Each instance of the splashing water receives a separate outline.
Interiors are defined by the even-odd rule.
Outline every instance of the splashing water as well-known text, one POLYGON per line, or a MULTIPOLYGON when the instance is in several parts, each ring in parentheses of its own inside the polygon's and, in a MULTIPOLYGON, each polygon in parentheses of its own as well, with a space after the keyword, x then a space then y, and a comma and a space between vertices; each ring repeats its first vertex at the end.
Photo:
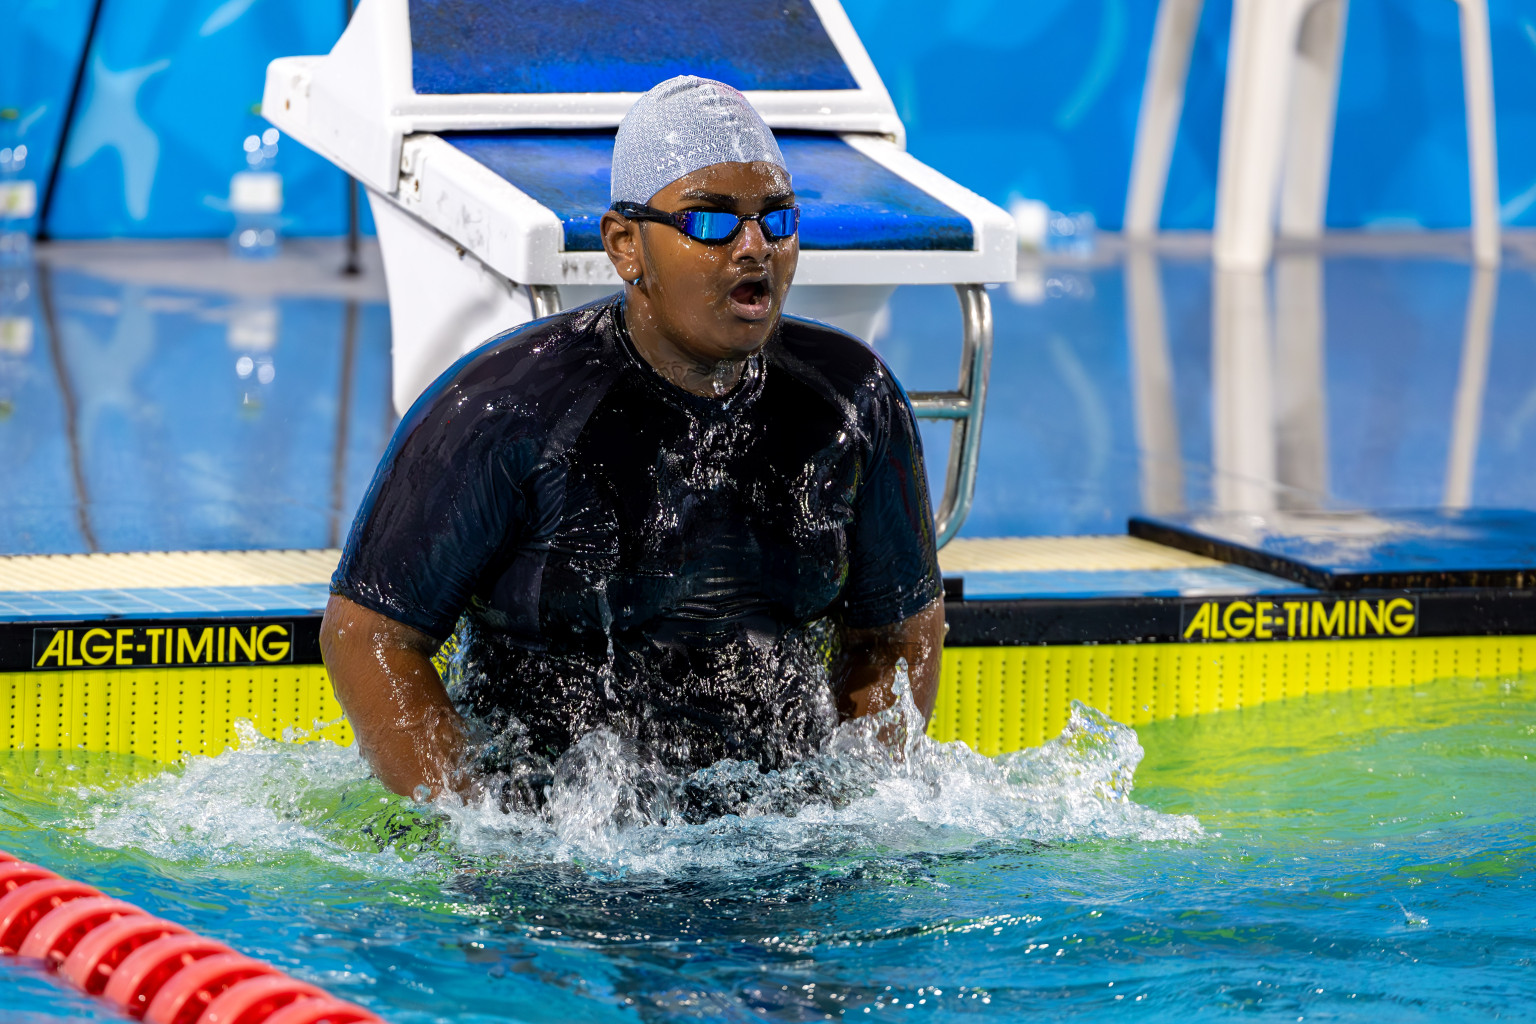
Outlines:
POLYGON ((410 870, 400 855, 407 844, 369 842, 401 811, 403 802, 384 793, 370 778, 355 746, 344 748, 328 743, 290 743, 267 740, 249 721, 236 722, 241 747, 213 757, 190 757, 183 766, 118 790, 83 787, 75 794, 87 803, 85 819, 79 823, 90 841, 106 848, 140 850, 164 861, 230 864, 310 858, 339 866, 362 867, 368 874, 397 875, 410 870))
POLYGON ((902 664, 897 678, 898 707, 839 726, 818 754, 780 770, 763 773, 754 762, 726 760, 679 778, 634 744, 604 729, 585 735, 555 763, 546 803, 539 811, 506 811, 490 796, 469 803, 449 796, 428 807, 386 794, 369 776, 356 750, 322 743, 276 744, 243 725, 240 749, 189 760, 185 767, 117 791, 90 793, 86 838, 103 847, 140 849, 170 861, 226 862, 307 857, 385 877, 463 865, 570 864, 598 877, 642 872, 669 875, 707 870, 735 873, 828 858, 959 852, 987 843, 1054 844, 1088 839, 1193 841, 1203 833, 1193 816, 1160 814, 1129 799, 1135 770, 1143 754, 1134 731, 1077 702, 1061 736, 1035 749, 988 759, 960 743, 938 743, 924 735, 902 664))
MULTIPOLYGON (((421 805, 384 792, 352 749, 270 743, 247 731, 241 749, 173 768, 77 752, 15 752, 0 761, 0 846, 68 873, 368 1006, 396 1024, 513 1019, 537 1023, 851 1020, 906 1011, 946 1024, 978 1019, 1185 1021, 1191 1014, 1372 1021, 1507 1018, 1536 998, 1529 968, 1536 868, 1529 766, 1536 756, 1536 689, 1524 678, 1333 693, 1151 724, 1136 734, 1079 705, 1061 736, 1033 750, 991 759, 922 737, 908 708, 843 728, 813 756, 773 774, 733 761, 687 775, 668 774, 623 736, 593 733, 557 765, 541 766, 545 798, 538 813, 449 801, 421 805)), ((70 1013, 45 976, 7 975, 0 964, 0 1003, 10 1016, 52 1021, 70 1013)))

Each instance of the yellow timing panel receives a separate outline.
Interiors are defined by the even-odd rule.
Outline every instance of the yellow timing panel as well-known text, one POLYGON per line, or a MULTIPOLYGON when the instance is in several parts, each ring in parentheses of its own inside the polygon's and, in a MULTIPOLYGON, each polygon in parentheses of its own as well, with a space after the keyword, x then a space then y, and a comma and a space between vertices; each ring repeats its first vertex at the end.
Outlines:
MULTIPOLYGON (((1489 679, 1536 671, 1536 636, 1291 641, 1283 644, 1190 644, 1168 643, 945 648, 942 683, 929 733, 938 740, 962 740, 987 756, 1034 746, 1060 733, 1077 699, 1131 725, 1258 705, 1269 701, 1330 692, 1402 687, 1444 678, 1489 679)), ((262 734, 279 740, 290 729, 345 744, 353 738, 321 664, 270 666, 197 666, 39 672, 0 672, 0 700, 7 709, 0 738, 8 749, 99 751, 176 761, 190 754, 216 754, 238 744, 234 722, 249 718, 262 734)))
POLYGON ((8 749, 51 750, 73 749, 136 755, 168 762, 193 754, 214 754, 239 745, 234 723, 248 718, 263 735, 280 740, 289 729, 346 744, 353 738, 322 665, 283 665, 279 666, 200 666, 47 672, 0 672, 0 699, 7 711, 0 736, 8 749))
POLYGON ((348 743, 352 738, 319 660, 318 615, 303 614, 215 619, 109 619, 79 622, 0 623, 0 699, 6 703, 0 734, 8 749, 71 750, 129 754, 171 762, 191 754, 216 754, 239 743, 234 722, 248 718, 264 735, 281 739, 287 729, 348 743))
POLYGON ((1297 640, 1281 643, 1167 643, 945 648, 942 683, 928 734, 941 741, 960 740, 987 756, 1038 745, 1058 734, 1068 720, 1072 700, 1079 700, 1129 725, 1254 706, 1271 701, 1322 693, 1411 686, 1442 678, 1487 679, 1536 671, 1536 636, 1480 636, 1342 640, 1297 640))

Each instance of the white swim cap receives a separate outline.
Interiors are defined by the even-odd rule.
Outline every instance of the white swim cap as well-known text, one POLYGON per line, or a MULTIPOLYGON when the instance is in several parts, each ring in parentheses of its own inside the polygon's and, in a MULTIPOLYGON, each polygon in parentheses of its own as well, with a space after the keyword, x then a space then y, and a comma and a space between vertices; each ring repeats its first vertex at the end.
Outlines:
POLYGON ((688 173, 717 163, 762 161, 785 167, 782 155, 771 131, 741 92, 720 82, 693 76, 678 76, 654 86, 637 101, 618 126, 612 161, 610 202, 647 203, 657 192, 688 173))

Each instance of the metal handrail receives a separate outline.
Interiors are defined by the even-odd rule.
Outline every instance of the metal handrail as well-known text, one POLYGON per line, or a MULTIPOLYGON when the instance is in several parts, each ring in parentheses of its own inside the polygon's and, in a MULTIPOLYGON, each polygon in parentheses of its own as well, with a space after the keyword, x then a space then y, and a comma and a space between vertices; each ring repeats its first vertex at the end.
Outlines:
POLYGON ((526 285, 533 319, 539 319, 559 313, 562 308, 560 293, 558 286, 550 285, 526 285))
MULTIPOLYGON (((944 489, 935 517, 936 547, 943 547, 961 528, 973 503, 993 339, 993 328, 990 299, 983 284, 955 285, 961 308, 963 328, 961 362, 958 389, 950 391, 915 391, 908 394, 917 418, 954 421, 944 489)), ((562 305, 557 285, 527 285, 533 318, 540 318, 558 313, 562 305)))
POLYGON ((990 299, 983 284, 955 285, 960 302, 963 325, 961 362, 958 388, 952 391, 914 391, 909 394, 917 418, 954 421, 944 490, 935 516, 936 546, 942 547, 955 536, 969 513, 974 496, 993 340, 993 328, 990 299))

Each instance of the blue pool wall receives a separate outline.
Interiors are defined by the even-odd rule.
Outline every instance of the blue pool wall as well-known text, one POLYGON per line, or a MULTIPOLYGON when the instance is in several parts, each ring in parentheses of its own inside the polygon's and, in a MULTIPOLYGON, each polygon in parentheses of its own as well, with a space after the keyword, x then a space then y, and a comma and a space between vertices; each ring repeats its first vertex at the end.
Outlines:
MULTIPOLYGON (((1156 7, 1154 0, 946 0, 846 0, 846 6, 908 127, 912 153, 999 203, 1015 195, 1043 199, 1059 210, 1092 212, 1105 228, 1118 228, 1128 177, 1133 133, 1156 7)), ((342 29, 342 4, 303 0, 101 0, 100 23, 49 223, 54 237, 178 237, 223 235, 233 224, 223 205, 231 173, 242 168, 241 140, 265 126, 255 114, 267 61, 280 55, 325 53, 342 29)), ((1445 0, 1356 0, 1350 6, 1328 224, 1341 228, 1463 227, 1469 217, 1456 5, 1445 0)), ((78 61, 93 0, 18 0, 0 47, 0 105, 20 112, 0 132, 24 126, 30 173, 43 181, 57 153, 71 77, 78 61)), ((1506 224, 1536 226, 1536 7, 1528 0, 1491 0, 1502 208, 1506 224)), ((1170 229, 1211 226, 1230 2, 1206 3, 1191 66, 1185 118, 1173 159, 1163 223, 1170 229)), ((338 171, 301 147, 290 143, 278 155, 287 186, 286 227, 294 235, 336 235, 345 229, 345 185, 338 171)))

